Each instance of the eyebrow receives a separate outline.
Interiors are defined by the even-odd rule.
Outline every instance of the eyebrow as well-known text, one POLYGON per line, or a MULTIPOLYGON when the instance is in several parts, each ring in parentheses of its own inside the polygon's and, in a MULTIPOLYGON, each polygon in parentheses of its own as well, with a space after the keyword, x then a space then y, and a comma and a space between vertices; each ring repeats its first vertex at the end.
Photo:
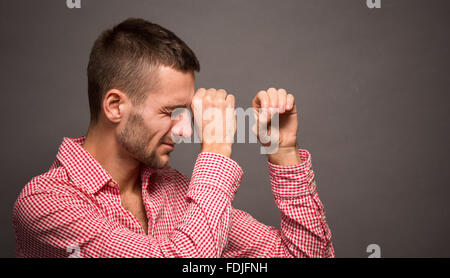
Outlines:
POLYGON ((170 110, 174 110, 178 108, 189 108, 185 105, 181 105, 177 104, 179 105, 170 105, 164 106, 164 108, 170 110))

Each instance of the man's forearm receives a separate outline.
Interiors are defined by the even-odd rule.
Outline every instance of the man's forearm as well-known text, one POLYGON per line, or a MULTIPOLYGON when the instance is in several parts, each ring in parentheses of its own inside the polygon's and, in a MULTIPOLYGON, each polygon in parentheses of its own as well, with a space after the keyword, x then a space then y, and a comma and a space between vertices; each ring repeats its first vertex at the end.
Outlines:
POLYGON ((287 166, 301 164, 302 160, 298 152, 298 147, 296 146, 294 147, 281 147, 279 148, 277 153, 268 155, 268 159, 270 163, 282 166, 287 166))
POLYGON ((324 208, 317 192, 315 180, 315 174, 312 168, 311 157, 308 151, 300 149, 298 151, 303 163, 291 166, 282 166, 270 163, 268 164, 271 183, 275 201, 281 213, 281 225, 283 250, 288 250, 293 257, 334 257, 334 250, 331 241, 331 233, 326 221, 324 208))

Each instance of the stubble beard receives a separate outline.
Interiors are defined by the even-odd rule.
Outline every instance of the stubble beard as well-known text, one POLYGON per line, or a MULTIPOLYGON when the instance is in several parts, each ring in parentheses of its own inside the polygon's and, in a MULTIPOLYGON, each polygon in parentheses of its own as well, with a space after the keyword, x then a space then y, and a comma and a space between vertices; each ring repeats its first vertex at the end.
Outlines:
POLYGON ((148 143, 151 141, 152 137, 150 132, 145 125, 142 117, 138 113, 132 112, 123 130, 118 137, 120 143, 124 148, 127 151, 136 159, 142 163, 150 167, 155 169, 159 169, 165 167, 167 163, 164 163, 158 156, 156 152, 156 148, 159 144, 152 150, 148 152, 147 147, 148 143))

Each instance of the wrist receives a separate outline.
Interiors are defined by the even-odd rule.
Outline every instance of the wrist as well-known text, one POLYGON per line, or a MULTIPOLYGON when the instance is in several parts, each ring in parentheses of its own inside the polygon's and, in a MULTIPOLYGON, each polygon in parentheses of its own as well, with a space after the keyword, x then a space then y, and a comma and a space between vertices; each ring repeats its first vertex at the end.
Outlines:
POLYGON ((268 154, 268 159, 270 163, 282 166, 288 166, 300 164, 302 163, 302 161, 298 151, 298 147, 296 144, 295 146, 283 147, 279 147, 277 152, 273 154, 268 154))
POLYGON ((221 154, 226 156, 230 158, 231 156, 232 151, 232 147, 231 144, 203 144, 201 150, 201 152, 211 152, 221 154))

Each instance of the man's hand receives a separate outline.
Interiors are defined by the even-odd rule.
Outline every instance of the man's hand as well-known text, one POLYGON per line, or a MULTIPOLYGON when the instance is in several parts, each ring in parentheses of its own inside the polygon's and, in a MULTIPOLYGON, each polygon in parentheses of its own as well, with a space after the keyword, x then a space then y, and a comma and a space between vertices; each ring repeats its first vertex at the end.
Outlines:
POLYGON ((286 90, 282 89, 277 90, 273 88, 270 88, 266 91, 261 91, 253 98, 252 105, 256 119, 256 124, 253 129, 253 130, 257 135, 258 140, 263 144, 263 146, 272 144, 277 142, 262 143, 259 127, 261 122, 266 123, 268 132, 271 130, 271 120, 275 109, 278 108, 279 116, 279 120, 278 149, 276 153, 268 154, 268 158, 271 163, 282 165, 294 165, 302 162, 298 153, 298 148, 296 143, 298 127, 298 118, 294 95, 286 93, 286 90), (269 113, 264 113, 264 111, 269 111, 269 113))
POLYGON ((235 99, 233 95, 228 93, 222 89, 207 89, 201 88, 196 91, 192 101, 191 108, 194 118, 195 128, 196 128, 202 143, 202 148, 201 152, 213 152, 222 154, 228 157, 231 157, 232 145, 236 131, 235 99))

